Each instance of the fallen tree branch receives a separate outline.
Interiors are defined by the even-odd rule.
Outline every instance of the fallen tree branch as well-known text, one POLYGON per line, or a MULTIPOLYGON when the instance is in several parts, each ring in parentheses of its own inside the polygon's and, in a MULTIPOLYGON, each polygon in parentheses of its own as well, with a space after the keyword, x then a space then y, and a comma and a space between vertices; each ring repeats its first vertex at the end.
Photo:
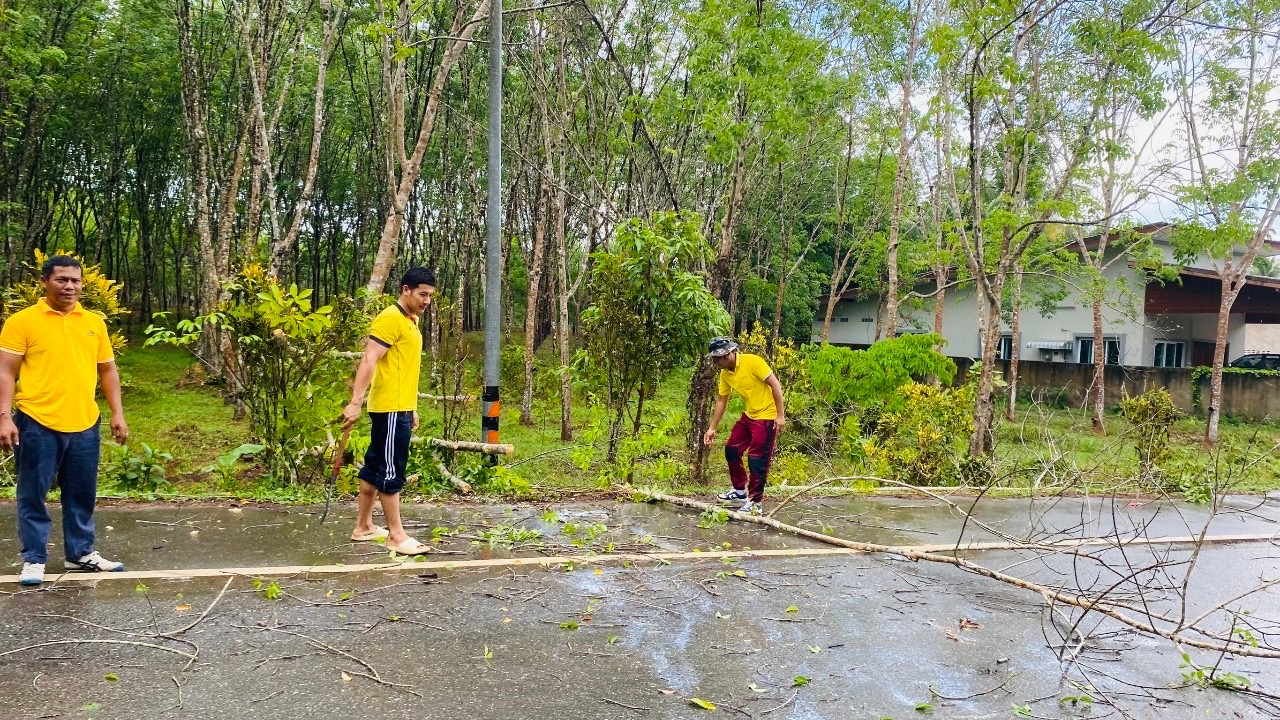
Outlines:
POLYGON ((472 486, 455 475, 445 466, 443 462, 437 460, 437 466, 442 475, 462 494, 468 494, 472 492, 472 486))
MULTIPOLYGON (((1208 642, 1185 637, 1180 631, 1168 630, 1140 620, 1083 596, 1053 589, 1046 586, 988 568, 963 558, 893 546, 849 540, 792 526, 768 517, 725 510, 719 506, 695 500, 652 491, 642 491, 653 499, 706 512, 726 513, 731 519, 762 525, 829 544, 868 553, 879 553, 895 555, 914 561, 925 561, 951 565, 972 573, 1040 594, 1047 602, 1054 601, 1104 615, 1134 629, 1192 647, 1250 657, 1280 658, 1280 651, 1249 647, 1244 641, 1208 642)), ((1026 549, 1036 549, 1036 545, 1028 545, 1026 549)))
POLYGON ((512 444, 497 444, 463 441, 453 441, 428 437, 415 437, 410 441, 416 443, 425 442, 434 447, 457 451, 477 452, 494 455, 512 455, 516 451, 512 444))

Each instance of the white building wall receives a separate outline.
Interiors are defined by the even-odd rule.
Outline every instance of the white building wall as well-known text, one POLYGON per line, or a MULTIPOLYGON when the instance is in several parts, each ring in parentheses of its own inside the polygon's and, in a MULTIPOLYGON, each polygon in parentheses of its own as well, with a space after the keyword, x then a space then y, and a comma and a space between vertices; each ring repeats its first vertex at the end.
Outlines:
MULTIPOLYGON (((1074 343, 1079 336, 1092 337, 1092 305, 1072 288, 1067 297, 1059 301, 1051 313, 1042 314, 1038 307, 1023 307, 1020 319, 1022 340, 1019 355, 1020 359, 1068 362, 1076 362, 1075 351, 1048 351, 1027 347, 1033 341, 1066 341, 1074 343)), ((1104 306, 1104 335, 1119 340, 1122 364, 1139 364, 1146 344, 1141 309, 1143 287, 1137 273, 1124 263, 1114 263, 1105 272, 1113 289, 1114 306, 1104 306)), ((968 287, 950 288, 945 295, 943 335, 947 342, 945 352, 954 356, 980 357, 979 316, 976 290, 968 287)), ((868 345, 876 340, 879 297, 838 303, 833 313, 829 342, 836 344, 868 345)), ((931 300, 926 300, 923 306, 901 310, 899 332, 928 332, 932 330, 934 308, 931 300)), ((820 316, 814 322, 813 341, 821 340, 822 320, 820 316)), ((1005 324, 1001 331, 1008 335, 1011 329, 1005 324)))
POLYGON ((1244 348, 1244 354, 1259 353, 1280 353, 1280 324, 1255 324, 1246 326, 1244 348))

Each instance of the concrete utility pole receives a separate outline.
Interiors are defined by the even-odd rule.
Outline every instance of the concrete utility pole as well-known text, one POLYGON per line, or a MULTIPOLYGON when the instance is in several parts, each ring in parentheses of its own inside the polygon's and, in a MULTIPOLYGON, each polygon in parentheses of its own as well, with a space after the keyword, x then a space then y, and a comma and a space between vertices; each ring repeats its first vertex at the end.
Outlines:
MULTIPOLYGON (((490 15, 490 59, 488 97, 488 174, 486 223, 487 235, 485 252, 486 272, 485 305, 484 380, 483 396, 482 441, 491 444, 499 444, 500 406, 500 387, 502 207, 502 70, 502 0, 491 0, 490 15)), ((490 456, 491 461, 495 461, 497 456, 490 456)))

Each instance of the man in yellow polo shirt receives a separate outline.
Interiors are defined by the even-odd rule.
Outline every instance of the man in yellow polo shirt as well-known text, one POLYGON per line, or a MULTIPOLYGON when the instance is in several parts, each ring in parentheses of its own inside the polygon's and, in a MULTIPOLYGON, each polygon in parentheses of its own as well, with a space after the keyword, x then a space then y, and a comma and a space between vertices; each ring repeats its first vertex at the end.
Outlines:
POLYGON ((747 500, 739 511, 760 515, 766 479, 773 455, 776 434, 786 425, 782 391, 778 380, 765 360, 757 355, 738 352, 739 346, 729 337, 717 337, 710 341, 709 356, 719 371, 719 391, 711 423, 704 435, 704 444, 713 444, 732 390, 738 392, 745 400, 745 412, 735 424, 726 443, 725 453, 733 488, 717 497, 725 501, 747 500), (742 465, 745 454, 750 477, 742 465))
POLYGON ((364 354, 356 372, 352 400, 343 413, 344 426, 350 429, 361 417, 366 391, 369 391, 368 408, 372 427, 370 443, 359 476, 358 516, 351 540, 358 541, 386 538, 387 549, 406 555, 423 555, 429 548, 405 533, 400 518, 400 493, 406 482, 406 470, 411 434, 419 424, 417 409, 422 343, 417 319, 428 306, 435 291, 435 277, 431 270, 412 266, 403 275, 399 297, 394 305, 382 311, 373 321, 364 354), (379 496, 388 528, 378 528, 373 521, 373 504, 379 496))
POLYGON ((17 471, 17 516, 24 563, 19 583, 39 586, 43 578, 52 523, 45 501, 56 477, 61 490, 64 548, 67 570, 121 571, 125 565, 104 559, 94 548, 95 528, 93 519, 100 452, 99 410, 95 400, 95 388, 99 378, 111 413, 110 429, 117 442, 123 443, 129 435, 121 404, 120 384, 108 331, 102 316, 84 309, 78 302, 83 288, 83 270, 79 262, 66 255, 54 255, 42 265, 42 282, 45 298, 7 318, 0 333, 0 448, 14 452, 17 471))

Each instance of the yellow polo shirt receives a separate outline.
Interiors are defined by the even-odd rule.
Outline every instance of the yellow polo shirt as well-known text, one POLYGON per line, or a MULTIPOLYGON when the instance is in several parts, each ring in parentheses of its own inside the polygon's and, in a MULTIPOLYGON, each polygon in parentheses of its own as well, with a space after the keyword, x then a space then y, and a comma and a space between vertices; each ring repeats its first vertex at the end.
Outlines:
POLYGON ((777 411, 771 387, 764 381, 772 374, 772 370, 764 359, 754 354, 738 353, 737 364, 733 371, 721 370, 719 374, 719 395, 728 396, 731 389, 737 391, 744 399, 746 408, 744 413, 753 420, 773 420, 777 418, 777 411))
POLYGON ((0 351, 23 356, 19 369, 15 404, 19 410, 45 427, 60 432, 80 432, 95 426, 99 420, 99 409, 95 401, 98 364, 115 360, 105 321, 101 316, 85 309, 78 303, 65 315, 53 310, 42 297, 37 303, 10 316, 0 331, 0 351))
POLYGON ((396 412, 416 410, 418 405, 418 389, 422 349, 422 338, 415 319, 410 316, 397 304, 393 304, 375 317, 370 329, 370 339, 388 348, 387 352, 376 364, 368 401, 368 412, 396 412))

